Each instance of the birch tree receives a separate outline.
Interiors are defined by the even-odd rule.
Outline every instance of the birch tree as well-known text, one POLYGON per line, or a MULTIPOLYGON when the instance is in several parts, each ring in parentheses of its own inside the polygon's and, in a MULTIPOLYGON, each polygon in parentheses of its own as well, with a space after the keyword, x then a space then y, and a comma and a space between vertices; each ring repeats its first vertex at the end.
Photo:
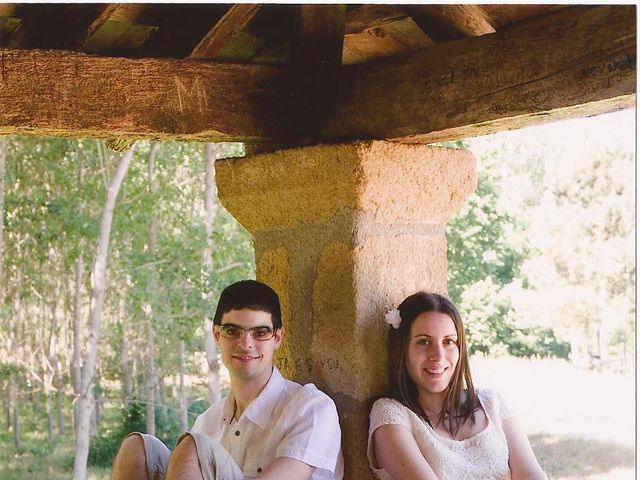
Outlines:
POLYGON ((88 334, 86 348, 81 369, 80 388, 80 393, 76 400, 78 404, 74 467, 73 480, 85 480, 87 476, 87 461, 89 445, 89 431, 92 408, 92 389, 96 365, 102 318, 107 275, 107 265, 111 227, 117 196, 133 156, 135 146, 131 146, 122 157, 107 190, 106 198, 102 214, 92 274, 92 291, 88 334))
POLYGON ((215 197, 215 168, 214 163, 220 152, 220 144, 208 143, 205 148, 205 191, 204 195, 205 215, 205 228, 206 242, 203 254, 203 269, 205 306, 204 325, 204 343, 208 369, 209 402, 213 403, 219 400, 221 396, 220 389, 220 371, 217 348, 213 338, 213 323, 210 317, 210 307, 213 295, 211 280, 213 265, 213 222, 216 208, 215 197))
MULTIPOLYGON (((155 402, 156 380, 155 355, 155 341, 154 318, 156 313, 157 283, 155 266, 152 262, 151 269, 150 287, 148 291, 150 297, 145 309, 146 319, 146 345, 145 378, 146 413, 146 434, 155 435, 155 402)), ((159 147, 159 143, 152 143, 148 159, 148 186, 150 195, 154 201, 157 191, 157 183, 155 177, 155 162, 159 147)), ((155 203, 151 211, 148 245, 148 254, 154 262, 157 248, 158 224, 155 203)))

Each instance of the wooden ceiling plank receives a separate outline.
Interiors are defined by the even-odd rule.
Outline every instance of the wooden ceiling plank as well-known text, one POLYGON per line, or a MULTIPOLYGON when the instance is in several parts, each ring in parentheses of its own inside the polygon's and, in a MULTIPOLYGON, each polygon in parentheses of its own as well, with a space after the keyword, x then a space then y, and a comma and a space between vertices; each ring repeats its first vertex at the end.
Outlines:
POLYGON ((474 36, 478 36, 493 33, 496 31, 489 21, 487 15, 480 6, 467 4, 461 5, 452 5, 424 5, 420 8, 427 13, 436 17, 464 35, 469 37, 474 36))
POLYGON ((379 58, 389 57, 431 45, 433 41, 418 26, 413 19, 397 7, 384 5, 366 5, 348 13, 345 31, 342 64, 347 65, 366 62, 379 58))
POLYGON ((118 9, 120 4, 106 4, 97 16, 91 23, 87 28, 85 32, 81 38, 79 38, 78 43, 79 48, 82 49, 82 47, 87 41, 91 37, 113 16, 114 12, 118 9))
POLYGON ((342 65, 349 65, 368 62, 375 59, 389 57, 432 45, 433 41, 419 28, 410 17, 403 20, 394 22, 359 34, 345 35, 342 65))
POLYGON ((407 142, 425 143, 477 136, 568 117, 592 115, 629 107, 635 104, 636 80, 636 6, 608 6, 576 7, 553 14, 543 26, 538 18, 532 25, 524 24, 492 34, 433 46, 384 61, 345 68, 344 78, 335 112, 323 132, 322 139, 329 141, 357 139, 394 139, 407 142))
POLYGON ((195 59, 201 59, 214 58, 224 46, 230 38, 242 31, 253 18, 260 8, 260 4, 234 4, 229 10, 211 29, 192 51, 189 57, 195 59))
POLYGON ((189 60, 130 59, 118 57, 105 57, 53 50, 22 50, 0 49, 1 76, 0 83, 0 134, 24 134, 74 137, 172 139, 186 141, 241 141, 260 142, 284 137, 287 130, 287 117, 283 111, 289 92, 283 92, 284 74, 277 68, 254 65, 214 64, 189 60))
POLYGON ((362 33, 375 28, 379 28, 399 20, 403 20, 408 17, 401 9, 396 6, 390 5, 362 5, 346 14, 345 25, 345 35, 353 35, 362 33))

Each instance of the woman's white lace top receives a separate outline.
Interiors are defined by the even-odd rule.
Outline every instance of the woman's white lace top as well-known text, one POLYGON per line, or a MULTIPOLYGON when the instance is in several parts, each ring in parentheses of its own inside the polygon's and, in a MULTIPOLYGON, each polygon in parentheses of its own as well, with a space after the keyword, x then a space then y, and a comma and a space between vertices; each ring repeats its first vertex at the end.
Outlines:
POLYGON ((383 398, 375 401, 370 414, 369 438, 367 452, 369 463, 377 478, 381 480, 392 480, 384 469, 376 468, 375 454, 372 443, 373 432, 380 426, 390 424, 402 425, 411 431, 421 452, 439 479, 465 480, 486 479, 510 479, 510 473, 508 463, 509 453, 505 436, 502 427, 502 419, 512 417, 513 413, 496 390, 488 389, 475 389, 488 420, 487 428, 475 435, 465 440, 454 440, 446 438, 436 433, 433 428, 412 411, 397 401, 389 398, 383 398))

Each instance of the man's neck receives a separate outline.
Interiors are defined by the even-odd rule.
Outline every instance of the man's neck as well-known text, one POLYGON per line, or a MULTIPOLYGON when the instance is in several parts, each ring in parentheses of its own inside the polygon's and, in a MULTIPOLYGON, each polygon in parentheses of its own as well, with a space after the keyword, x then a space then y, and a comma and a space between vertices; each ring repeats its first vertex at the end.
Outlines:
POLYGON ((271 372, 266 378, 253 379, 249 381, 237 378, 231 378, 231 392, 235 401, 235 408, 234 419, 238 420, 251 402, 262 392, 272 375, 273 368, 271 372))

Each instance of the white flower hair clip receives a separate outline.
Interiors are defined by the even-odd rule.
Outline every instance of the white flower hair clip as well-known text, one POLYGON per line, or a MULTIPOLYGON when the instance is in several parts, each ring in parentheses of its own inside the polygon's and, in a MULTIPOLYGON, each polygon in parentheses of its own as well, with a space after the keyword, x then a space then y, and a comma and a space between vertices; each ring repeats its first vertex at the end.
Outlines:
POLYGON ((401 319, 400 313, 398 309, 394 309, 389 311, 384 315, 386 323, 390 324, 394 329, 398 329, 400 327, 401 319))

